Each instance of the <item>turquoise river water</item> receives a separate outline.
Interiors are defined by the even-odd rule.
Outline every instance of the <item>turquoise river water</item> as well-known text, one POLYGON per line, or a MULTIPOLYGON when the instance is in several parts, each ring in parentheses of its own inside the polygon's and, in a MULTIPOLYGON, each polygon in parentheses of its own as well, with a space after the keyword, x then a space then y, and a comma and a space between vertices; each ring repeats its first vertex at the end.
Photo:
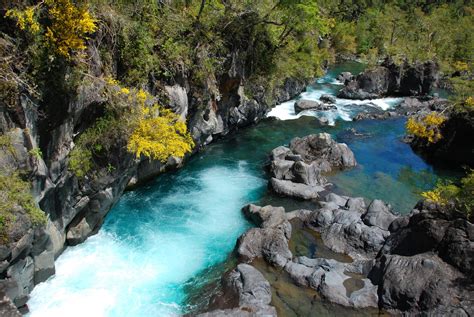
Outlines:
MULTIPOLYGON (((330 176, 337 192, 349 195, 363 196, 369 199, 380 198, 390 203, 397 212, 408 213, 419 198, 419 192, 432 187, 439 176, 445 174, 426 163, 401 141, 404 131, 405 119, 381 121, 349 121, 357 112, 371 107, 387 110, 401 101, 395 97, 370 101, 337 100, 337 111, 323 113, 311 112, 295 115, 292 101, 278 106, 269 114, 282 120, 266 120, 256 126, 245 129, 211 145, 204 151, 192 157, 182 169, 159 177, 147 185, 124 195, 108 214, 100 231, 81 245, 68 248, 56 261, 56 275, 35 287, 28 303, 32 317, 79 316, 177 316, 189 311, 189 297, 200 293, 199 286, 207 281, 197 281, 195 276, 210 276, 201 272, 218 267, 228 259, 237 239, 250 225, 241 215, 240 208, 248 202, 281 204, 289 209, 302 206, 311 208, 312 203, 303 203, 275 197, 267 191, 267 178, 263 168, 270 150, 279 145, 288 144, 293 137, 325 131, 352 147, 359 165, 356 169, 336 173, 330 176), (326 127, 319 124, 318 118, 326 117, 331 125, 326 127)), ((299 98, 317 99, 324 93, 334 94, 342 85, 333 78, 342 70, 357 72, 364 68, 359 64, 351 63, 336 67, 308 88, 299 98)))

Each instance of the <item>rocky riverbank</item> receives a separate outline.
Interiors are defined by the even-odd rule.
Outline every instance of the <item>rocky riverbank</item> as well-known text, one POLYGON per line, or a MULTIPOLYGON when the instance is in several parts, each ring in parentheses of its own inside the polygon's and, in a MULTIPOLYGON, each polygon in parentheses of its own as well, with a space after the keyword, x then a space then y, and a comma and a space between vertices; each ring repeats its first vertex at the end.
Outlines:
MULTIPOLYGON (((0 259, 2 272, 0 286, 14 302, 16 306, 24 308, 30 292, 35 285, 45 280, 55 272, 54 261, 67 246, 80 243, 99 229, 105 216, 127 187, 133 187, 164 171, 181 167, 182 161, 171 157, 165 165, 157 161, 137 160, 122 148, 112 149, 106 159, 113 163, 113 170, 106 166, 98 167, 94 177, 78 178, 68 170, 69 154, 74 147, 74 141, 86 128, 81 122, 94 120, 95 107, 102 102, 100 80, 78 87, 77 95, 73 96, 63 105, 65 116, 45 127, 52 118, 42 117, 38 111, 39 106, 31 96, 22 94, 18 109, 2 108, 0 115, 0 130, 10 137, 14 151, 3 149, 0 153, 1 166, 10 166, 27 174, 33 185, 34 198, 49 217, 47 226, 34 229, 29 221, 20 222, 9 235, 10 242, 3 246, 0 259), (44 150, 42 155, 32 155, 30 151, 40 146, 44 150)), ((160 97, 162 103, 167 105, 189 121, 188 127, 199 149, 214 140, 244 126, 257 122, 267 114, 270 104, 261 87, 255 87, 245 95, 243 87, 246 80, 233 59, 228 76, 212 82, 212 87, 202 88, 193 87, 184 79, 178 83, 160 83, 166 93, 160 97)), ((304 199, 313 199, 324 195, 329 185, 323 175, 333 169, 353 167, 356 163, 348 148, 331 140, 326 134, 318 137, 303 138, 286 148, 281 148, 282 154, 275 153, 272 186, 276 192, 304 199), (322 157, 323 161, 313 160, 322 157)), ((307 81, 289 79, 273 93, 272 102, 281 102, 295 96, 305 89, 307 81)), ((331 96, 326 96, 320 100, 325 104, 333 103, 331 96)))
POLYGON ((429 61, 422 64, 420 63, 411 64, 405 63, 398 65, 390 59, 386 59, 382 64, 366 71, 355 76, 347 73, 344 73, 339 76, 345 87, 339 91, 338 97, 349 99, 373 99, 388 96, 418 96, 427 95, 439 80, 438 66, 435 62, 429 61))
MULTIPOLYGON (((287 213, 283 207, 247 205, 242 210, 245 216, 256 225, 239 238, 235 250, 240 263, 237 268, 222 277, 222 291, 212 299, 209 307, 211 311, 201 316, 257 316, 263 313, 275 317, 283 308, 278 303, 283 302, 302 314, 301 308, 291 306, 292 300, 274 289, 281 286, 273 285, 264 277, 269 272, 260 272, 265 266, 274 267, 273 274, 277 276, 271 281, 285 280, 305 294, 316 292, 323 302, 330 302, 339 307, 371 309, 385 311, 391 314, 419 314, 468 316, 474 313, 472 270, 474 262, 474 225, 467 220, 465 215, 458 213, 449 206, 444 207, 424 201, 418 203, 410 214, 401 216, 393 212, 390 206, 379 200, 374 200, 367 205, 365 199, 340 196, 331 192, 317 199, 318 208, 314 210, 295 210, 287 213), (308 230, 315 233, 322 241, 311 254, 296 254, 291 250, 292 238, 299 237, 301 244, 301 230, 308 230)), ((273 150, 271 156, 274 162, 279 153, 286 153, 278 148, 273 150)), ((315 311, 308 310, 303 313, 310 317, 315 311)), ((306 144, 307 152, 312 148, 306 144)))
POLYGON ((441 137, 437 142, 431 142, 425 138, 413 135, 409 135, 405 139, 411 146, 414 150, 427 160, 440 165, 446 165, 456 167, 463 166, 474 167, 474 140, 471 135, 474 135, 474 111, 467 109, 456 109, 455 107, 446 105, 446 107, 422 107, 423 110, 416 112, 413 117, 421 121, 425 115, 431 111, 433 111, 441 115, 445 120, 438 129, 441 137))
MULTIPOLYGON (((0 291, 5 292, 15 305, 25 311, 29 294, 34 286, 55 273, 54 261, 66 247, 80 243, 98 231, 107 213, 120 197, 126 188, 134 187, 167 170, 178 168, 183 164, 182 160, 172 157, 166 163, 145 159, 137 159, 121 144, 114 145, 104 158, 108 165, 94 167, 94 174, 80 178, 68 169, 69 156, 77 139, 86 129, 86 122, 93 122, 102 114, 97 110, 104 101, 101 92, 103 81, 98 79, 85 82, 56 108, 52 105, 38 104, 34 98, 26 93, 20 94, 17 108, 6 107, 1 103, 0 120, 0 131, 9 139, 9 144, 2 144, 0 151, 0 165, 9 173, 20 172, 32 183, 33 198, 48 218, 47 225, 36 227, 24 215, 24 211, 18 209, 18 216, 7 233, 6 242, 0 245, 0 291), (36 156, 33 149, 41 149, 36 156)), ((236 58, 230 58, 228 75, 220 79, 210 78, 207 87, 194 87, 185 78, 175 83, 154 82, 153 86, 162 87, 163 92, 157 95, 161 104, 166 105, 186 119, 196 145, 196 151, 218 138, 247 125, 253 124, 264 118, 272 103, 285 101, 301 93, 309 82, 304 80, 289 79, 269 98, 262 87, 254 87, 251 92, 244 93, 245 71, 236 58)), ((103 74, 92 74, 98 78, 103 74)))

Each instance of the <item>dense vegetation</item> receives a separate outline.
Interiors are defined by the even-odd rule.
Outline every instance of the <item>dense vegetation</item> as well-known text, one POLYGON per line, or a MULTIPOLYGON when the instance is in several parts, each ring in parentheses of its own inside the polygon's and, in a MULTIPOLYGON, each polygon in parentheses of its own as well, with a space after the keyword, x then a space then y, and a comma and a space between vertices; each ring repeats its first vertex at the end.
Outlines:
MULTIPOLYGON (((14 169, 6 163, 8 161, 2 160, 4 165, 0 166, 0 244, 6 243, 12 238, 20 239, 20 237, 11 237, 12 224, 17 221, 28 222, 34 226, 45 224, 46 218, 44 212, 40 210, 35 202, 30 190, 31 185, 26 174, 22 174, 14 169)), ((9 135, 0 135, 0 150, 4 151, 5 156, 13 156, 17 155, 16 150, 9 135)), ((30 156, 40 155, 37 150, 32 150, 30 156)))
POLYGON ((471 221, 474 220, 474 170, 472 170, 457 184, 447 181, 441 182, 432 190, 422 193, 422 196, 427 199, 442 205, 452 204, 460 211, 464 212, 471 221))
MULTIPOLYGON (((236 66, 248 92, 258 85, 263 87, 267 98, 272 97, 272 91, 289 77, 308 78, 321 74, 325 66, 340 57, 359 57, 371 65, 388 55, 399 61, 412 61, 436 60, 455 91, 453 102, 463 111, 473 112, 474 8, 470 1, 392 0, 264 0, 260 1, 240 0, 229 1, 221 0, 139 0, 135 1, 117 0, 8 0, 1 3, 0 40, 0 101, 5 109, 18 109, 19 93, 27 94, 39 103, 41 112, 47 119, 39 124, 40 132, 46 135, 64 120, 65 108, 81 86, 96 85, 104 99, 97 107, 96 116, 79 130, 69 157, 69 169, 81 179, 100 167, 112 173, 116 166, 106 158, 112 152, 124 149, 138 157, 147 157, 164 161, 170 156, 182 156, 191 151, 194 144, 183 122, 169 110, 161 106, 167 103, 161 96, 161 85, 179 82, 185 77, 192 86, 218 96, 215 80, 229 75, 229 69, 236 66)), ((427 117, 418 122, 410 121, 412 131, 434 142, 442 138, 437 127, 443 123, 441 118, 427 117)), ((44 138, 39 147, 48 155, 44 138)), ((192 96, 204 103, 209 96, 192 96)), ((41 149, 36 149, 32 155, 41 155, 41 149)))

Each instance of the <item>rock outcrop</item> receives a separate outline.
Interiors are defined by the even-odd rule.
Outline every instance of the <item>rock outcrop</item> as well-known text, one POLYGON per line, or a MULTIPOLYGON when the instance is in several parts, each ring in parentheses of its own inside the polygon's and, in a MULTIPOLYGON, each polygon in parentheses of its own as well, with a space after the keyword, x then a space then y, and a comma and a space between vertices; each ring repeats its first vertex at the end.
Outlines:
MULTIPOLYGON (((30 222, 18 216, 14 226, 15 231, 8 243, 0 245, 0 283, 17 307, 24 305, 34 285, 45 280, 55 272, 54 261, 66 247, 80 243, 99 230, 105 216, 127 187, 131 188, 159 174, 182 166, 183 159, 171 157, 164 163, 156 160, 136 159, 121 142, 115 142, 100 160, 105 164, 94 166, 93 177, 89 175, 79 178, 69 170, 69 156, 79 138, 103 113, 105 98, 103 93, 104 83, 100 70, 101 60, 94 60, 97 72, 89 77, 95 78, 81 84, 74 91, 48 92, 40 102, 22 91, 14 108, 0 100, 0 133, 12 139, 13 153, 2 146, 0 150, 0 166, 25 173, 31 181, 34 200, 48 217, 47 225, 34 229, 30 222), (41 150, 42 155, 31 155, 32 149, 41 150)), ((171 83, 151 78, 148 87, 154 87, 159 102, 179 114, 182 119, 186 119, 196 145, 195 151, 216 139, 244 126, 255 123, 264 118, 272 103, 285 101, 292 98, 304 90, 309 81, 297 79, 287 79, 283 85, 275 89, 273 96, 266 96, 263 87, 256 85, 244 93, 247 73, 238 56, 232 56, 226 64, 229 71, 217 79, 211 75, 204 87, 193 85, 184 75, 171 83)))
MULTIPOLYGON (((429 142, 426 138, 422 138, 414 136, 409 136, 405 139, 415 151, 434 164, 455 166, 456 167, 464 165, 474 167, 474 140, 471 135, 474 135, 474 114, 472 110, 460 111, 444 111, 443 107, 432 108, 432 111, 442 112, 447 119, 440 127, 440 133, 443 137, 435 143, 429 142)), ((429 111, 419 111, 415 116, 422 116, 429 111)))
POLYGON ((389 237, 376 260, 376 264, 369 274, 371 280, 378 285, 379 304, 383 309, 415 313, 422 311, 434 315, 457 315, 462 316, 471 315, 474 311, 474 294, 472 277, 474 276, 474 225, 466 220, 464 216, 448 208, 438 206, 424 202, 417 205, 411 215, 403 217, 390 227, 393 232, 389 237))
POLYGON ((271 291, 270 284, 257 269, 250 265, 241 263, 235 269, 225 274, 222 279, 223 291, 211 299, 211 306, 217 306, 221 308, 205 313, 197 315, 203 317, 234 316, 277 316, 275 308, 270 305, 272 296, 271 291))
POLYGON ((336 102, 336 97, 332 95, 328 94, 323 94, 320 98, 321 101, 329 104, 335 104, 336 102))
POLYGON ((336 109, 336 107, 334 104, 322 102, 314 100, 297 100, 294 105, 295 113, 299 113, 303 111, 309 110, 320 111, 326 111, 334 109, 336 109))
POLYGON ((354 198, 344 197, 329 193, 324 202, 320 202, 322 207, 312 213, 309 221, 309 225, 321 233, 321 236, 326 246, 336 252, 347 254, 356 259, 366 259, 375 257, 384 245, 385 241, 390 234, 388 227, 395 218, 386 205, 382 201, 374 200, 367 208, 362 198, 354 198))
POLYGON ((349 72, 341 72, 336 78, 336 79, 344 84, 346 84, 351 81, 355 78, 353 74, 349 72))
POLYGON ((353 79, 347 81, 348 76, 344 77, 345 87, 339 91, 338 97, 349 99, 373 99, 388 96, 418 96, 428 94, 438 79, 438 67, 436 63, 430 61, 422 64, 418 63, 411 65, 405 63, 401 65, 396 65, 391 59, 386 59, 381 65, 366 71, 358 75, 353 79))
MULTIPOLYGON (((470 316, 473 312, 474 306, 473 274, 474 254, 474 225, 467 221, 464 216, 451 210, 427 203, 419 203, 409 216, 394 216, 386 204, 379 200, 374 200, 367 206, 362 198, 345 197, 330 193, 321 203, 321 208, 314 210, 298 210, 288 213, 281 207, 247 205, 243 209, 244 215, 256 225, 239 238, 236 249, 240 261, 249 264, 245 266, 249 271, 256 259, 262 259, 269 265, 279 268, 278 274, 287 274, 298 287, 314 289, 326 301, 352 308, 379 308, 395 314, 414 314, 470 316), (332 258, 320 257, 317 249, 314 258, 293 255, 288 245, 293 235, 300 228, 294 226, 295 219, 311 230, 319 231, 325 245, 332 250, 350 255, 354 260, 350 262, 342 262, 332 258), (349 284, 355 282, 356 288, 348 288, 349 284)), ((243 305, 241 291, 246 277, 235 278, 243 274, 240 263, 237 268, 224 276, 222 282, 224 293, 217 296, 221 301, 213 301, 211 306, 218 309, 204 315, 209 316, 239 315, 245 305, 250 306, 243 310, 252 314, 258 311, 271 314, 276 312, 258 300, 243 305), (229 307, 229 302, 233 302, 234 307, 229 307)), ((252 299, 263 293, 259 298, 268 298, 268 283, 259 275, 249 287, 248 296, 252 299)), ((263 303, 270 303, 271 298, 263 303)))
POLYGON ((326 133, 322 133, 315 135, 310 135, 303 138, 296 138, 291 141, 289 148, 281 146, 273 150, 271 154, 271 164, 270 171, 271 175, 270 186, 277 194, 302 199, 314 199, 318 197, 320 192, 324 191, 328 184, 323 174, 329 172, 334 168, 348 168, 356 166, 356 162, 353 154, 346 144, 338 143, 332 139, 330 135, 326 133))
MULTIPOLYGON (((377 250, 373 251, 370 244, 372 232, 368 231, 364 232, 365 228, 373 228, 364 224, 362 220, 363 211, 367 209, 362 199, 358 198, 351 199, 331 194, 325 207, 315 211, 305 210, 299 210, 288 213, 281 207, 247 205, 243 209, 244 215, 258 226, 249 230, 239 238, 236 249, 240 262, 251 263, 257 259, 263 259, 269 264, 283 269, 293 280, 297 286, 315 288, 327 301, 350 307, 378 307, 377 289, 367 277, 361 278, 362 287, 352 292, 347 292, 344 282, 351 278, 351 274, 366 275, 372 266, 372 260, 364 256, 376 254, 383 246, 384 238, 377 245, 377 250), (288 243, 294 229, 291 223, 296 219, 317 230, 323 232, 322 238, 327 246, 337 251, 356 250, 356 252, 346 252, 354 255, 359 259, 351 263, 344 263, 331 259, 320 258, 294 257, 289 248, 288 243), (319 216, 325 213, 328 209, 329 204, 337 210, 344 208, 345 214, 337 213, 334 218, 322 223, 319 216), (340 244, 332 241, 341 234, 345 236, 341 238, 344 242, 353 241, 353 246, 340 250, 340 244), (340 225, 344 227, 339 231, 332 229, 340 225), (351 226, 359 229, 349 230, 351 226)), ((370 209, 375 214, 375 208, 370 209)), ((374 230, 380 230, 377 226, 374 230)))
MULTIPOLYGON (((323 300, 350 308, 381 309, 397 315, 441 315, 469 316, 474 313, 474 225, 449 205, 444 207, 426 201, 418 203, 410 214, 401 216, 393 213, 390 206, 379 200, 374 200, 367 206, 364 199, 341 196, 334 193, 330 193, 318 201, 320 207, 315 210, 297 210, 287 213, 283 207, 247 205, 242 210, 245 216, 257 226, 250 229, 239 238, 235 249, 239 262, 261 267, 259 260, 274 268, 277 276, 271 279, 276 283, 289 278, 297 288, 316 290, 323 300), (311 257, 291 252, 301 252, 290 243, 302 228, 318 234, 324 246, 317 243, 311 257), (351 261, 341 257, 341 253, 350 256, 351 261), (335 253, 330 254, 324 247, 335 253)), ((355 160, 342 159, 340 155, 333 157, 319 147, 308 146, 322 135, 292 140, 292 146, 275 148, 271 154, 273 175, 291 183, 299 175, 300 185, 320 182, 319 174, 312 171, 299 174, 293 170, 295 163, 310 161, 320 167, 343 166, 355 164, 355 160)), ((235 309, 222 311, 227 307, 217 304, 207 316, 238 315, 241 310, 241 294, 235 290, 233 297, 235 309)), ((262 294, 268 294, 267 284, 256 276, 255 283, 262 286, 262 294)), ((245 311, 253 313, 262 308, 258 305, 245 311)), ((222 282, 224 289, 228 289, 229 281, 224 278, 222 282)), ((238 268, 227 275, 238 276, 238 268)), ((308 239, 308 235, 298 234, 308 239)), ((252 296, 257 291, 249 291, 252 296)), ((269 314, 265 307, 264 312, 269 314)))

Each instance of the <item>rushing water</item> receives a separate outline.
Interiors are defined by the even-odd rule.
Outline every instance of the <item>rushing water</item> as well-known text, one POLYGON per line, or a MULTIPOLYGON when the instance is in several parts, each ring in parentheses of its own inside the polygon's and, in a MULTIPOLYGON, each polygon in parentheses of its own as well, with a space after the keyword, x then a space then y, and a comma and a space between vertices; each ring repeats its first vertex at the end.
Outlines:
MULTIPOLYGON (((409 146, 401 142, 404 131, 404 119, 377 121, 347 122, 360 108, 340 98, 337 103, 338 111, 323 113, 309 113, 302 117, 292 114, 292 102, 281 105, 271 113, 283 119, 299 118, 295 120, 267 120, 254 127, 246 129, 210 146, 202 153, 195 156, 179 171, 160 176, 150 184, 135 191, 126 193, 108 215, 99 233, 80 245, 67 249, 56 262, 56 275, 35 288, 28 303, 32 316, 174 316, 187 311, 190 296, 200 295, 201 291, 198 286, 207 283, 196 278, 201 275, 205 279, 213 274, 202 274, 205 270, 212 271, 227 259, 237 239, 250 225, 241 215, 240 208, 249 202, 280 204, 290 209, 305 204, 311 208, 311 203, 301 203, 276 197, 267 192, 266 177, 263 168, 270 150, 279 145, 286 144, 294 137, 325 131, 352 147, 359 164, 357 168, 332 175, 329 179, 336 184, 335 190, 344 194, 384 199, 392 204, 396 210, 406 214, 419 198, 418 192, 433 185, 441 171, 436 171, 413 153, 409 146), (335 126, 321 126, 315 117, 327 116, 335 126)), ((334 93, 341 84, 333 79, 340 70, 362 70, 359 64, 349 64, 334 70, 309 88, 302 98, 318 98, 323 93, 334 93)), ((385 99, 377 101, 370 106, 385 109, 395 105, 397 100, 385 99)))

